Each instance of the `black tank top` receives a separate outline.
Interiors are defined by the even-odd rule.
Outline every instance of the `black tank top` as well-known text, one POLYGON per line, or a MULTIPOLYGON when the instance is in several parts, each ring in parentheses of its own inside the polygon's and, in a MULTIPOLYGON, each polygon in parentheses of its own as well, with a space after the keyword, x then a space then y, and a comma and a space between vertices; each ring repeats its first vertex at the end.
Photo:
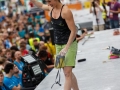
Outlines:
POLYGON ((69 29, 65 20, 65 18, 64 20, 61 16, 62 9, 64 5, 63 5, 61 9, 59 18, 58 19, 54 19, 52 16, 52 12, 54 8, 51 10, 51 23, 54 30, 54 43, 60 45, 62 45, 67 44, 71 31, 69 29))

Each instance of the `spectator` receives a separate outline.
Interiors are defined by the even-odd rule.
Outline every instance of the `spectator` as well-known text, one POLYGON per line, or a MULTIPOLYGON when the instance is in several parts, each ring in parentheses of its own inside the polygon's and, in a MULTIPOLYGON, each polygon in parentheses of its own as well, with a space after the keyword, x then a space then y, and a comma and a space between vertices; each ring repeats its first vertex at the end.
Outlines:
POLYGON ((50 72, 54 67, 53 59, 52 59, 48 57, 48 54, 45 50, 41 50, 38 55, 38 56, 40 59, 41 60, 45 63, 48 69, 47 71, 50 72))
POLYGON ((13 46, 10 48, 11 52, 11 56, 12 60, 15 60, 15 55, 14 55, 16 51, 18 51, 20 50, 16 47, 18 46, 13 46))
POLYGON ((36 26, 37 21, 35 21, 34 15, 32 18, 33 18, 32 21, 32 25, 36 26))
POLYGON ((2 71, 0 69, 0 90, 8 90, 8 88, 6 86, 3 82, 4 76, 2 71))
POLYGON ((10 49, 6 49, 6 54, 5 52, 6 59, 12 63, 13 62, 12 57, 11 59, 12 54, 10 49))
POLYGON ((28 43, 29 41, 30 47, 31 45, 31 49, 34 45, 33 44, 33 40, 36 39, 37 39, 38 42, 40 42, 40 39, 39 38, 35 38, 34 36, 34 32, 31 31, 29 34, 29 38, 30 36, 28 43))
POLYGON ((16 45, 19 49, 19 46, 21 38, 20 37, 16 37, 16 45))
POLYGON ((24 27, 24 29, 27 34, 29 32, 28 27, 28 23, 26 19, 23 21, 24 27))
POLYGON ((24 43, 20 43, 20 49, 22 56, 24 56, 28 54, 29 53, 27 49, 26 51, 26 44, 24 43))
POLYGON ((18 46, 11 46, 10 50, 14 51, 18 51, 20 50, 16 47, 18 46))
POLYGON ((104 25, 105 23, 102 17, 102 13, 104 9, 102 8, 104 7, 100 6, 100 1, 99 0, 95 0, 91 3, 90 12, 91 13, 93 13, 93 30, 95 31, 104 30, 104 25))
POLYGON ((39 48, 40 44, 39 44, 37 39, 33 39, 33 46, 31 47, 31 51, 34 51, 32 52, 37 53, 38 52, 40 47, 39 48))
POLYGON ((2 24, 3 28, 6 28, 7 24, 6 20, 4 20, 2 24))
POLYGON ((5 66, 4 70, 6 74, 6 76, 5 76, 3 81, 4 85, 9 89, 6 90, 20 90, 21 87, 20 84, 16 83, 17 82, 14 82, 13 78, 12 78, 15 72, 16 66, 15 65, 11 63, 7 63, 5 66))
POLYGON ((11 46, 15 44, 16 34, 14 31, 12 31, 8 33, 9 35, 9 40, 12 45, 11 46))
POLYGON ((4 45, 6 49, 9 49, 12 45, 8 37, 8 33, 4 33, 4 45))
POLYGON ((7 62, 8 62, 6 58, 0 57, 0 70, 4 70, 4 67, 7 62))
MULTIPOLYGON (((110 9, 109 13, 110 11, 109 15, 111 27, 112 29, 115 28, 119 28, 119 19, 118 15, 120 12, 120 5, 117 0, 113 0, 107 3, 107 4, 110 8, 110 9)), ((102 1, 105 3, 105 0, 102 1)))
POLYGON ((39 30, 40 28, 37 24, 34 31, 34 35, 35 37, 40 39, 40 35, 41 37, 40 32, 39 30))
POLYGON ((29 35, 28 32, 25 36, 26 43, 28 43, 29 39, 29 35))
POLYGON ((23 74, 19 73, 19 70, 17 66, 15 65, 14 64, 15 68, 14 75, 12 77, 13 81, 17 84, 20 84, 21 88, 22 86, 22 75, 23 74))
POLYGON ((33 19, 32 21, 33 17, 32 15, 29 15, 28 19, 28 23, 32 23, 33 19))
POLYGON ((22 59, 21 56, 22 56, 20 51, 16 51, 15 54, 15 59, 14 63, 18 68, 18 69, 22 71, 24 66, 24 63, 20 60, 22 59))
POLYGON ((2 50, 1 57, 4 57, 5 59, 5 55, 6 49, 3 48, 2 50))
POLYGON ((41 12, 37 12, 35 17, 35 21, 40 25, 41 25, 41 21, 40 20, 41 18, 39 14, 41 12))
MULTIPOLYGON (((31 48, 29 44, 26 43, 28 42, 24 39, 21 39, 20 42, 20 44, 25 44, 27 50, 29 51, 31 48)), ((18 46, 18 48, 19 48, 19 47, 18 46)))
POLYGON ((0 23, 3 21, 1 11, 0 13, 0 23))
POLYGON ((19 25, 19 30, 18 35, 22 38, 24 38, 26 33, 24 29, 23 31, 23 28, 20 26, 19 25))
POLYGON ((31 24, 33 23, 28 23, 27 28, 29 32, 34 30, 34 25, 31 24))
POLYGON ((43 29, 41 25, 37 23, 36 26, 37 27, 39 28, 39 32, 43 33, 42 35, 44 35, 44 29, 43 29))
POLYGON ((5 18, 6 17, 2 15, 2 12, 0 12, 0 24, 5 18))
POLYGON ((47 47, 48 46, 43 45, 41 46, 40 47, 40 51, 44 51, 43 50, 47 52, 48 56, 49 59, 50 57, 50 61, 51 59, 54 64, 54 58, 53 60, 54 56, 52 53, 49 52, 49 51, 47 47))
POLYGON ((48 51, 48 50, 47 46, 43 45, 41 46, 40 47, 40 51, 43 50, 48 51))
POLYGON ((41 18, 39 14, 41 12, 37 12, 35 18, 36 20, 40 22, 40 18, 41 18))
POLYGON ((48 52, 52 55, 54 56, 56 54, 56 50, 54 45, 53 45, 51 41, 51 37, 49 35, 48 37, 47 35, 46 40, 45 46, 47 46, 48 52))
MULTIPOLYGON (((4 48, 4 44, 2 40, 0 40, 0 47, 3 48, 4 48)), ((0 39, 1 39, 1 38, 0 37, 0 39)))
POLYGON ((35 24, 37 25, 35 26, 39 28, 38 33, 39 31, 39 36, 41 41, 45 41, 45 36, 44 29, 42 27, 41 28, 39 24, 35 24))

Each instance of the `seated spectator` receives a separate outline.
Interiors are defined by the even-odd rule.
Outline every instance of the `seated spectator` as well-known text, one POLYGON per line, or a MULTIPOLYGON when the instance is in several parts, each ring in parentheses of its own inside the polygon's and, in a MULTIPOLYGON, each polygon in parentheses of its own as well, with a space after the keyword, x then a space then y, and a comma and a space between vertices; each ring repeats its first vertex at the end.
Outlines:
POLYGON ((46 71, 50 72, 54 67, 53 59, 52 59, 48 57, 48 53, 44 50, 41 50, 38 55, 38 56, 40 59, 41 60, 47 65, 45 66, 49 69, 46 71))
POLYGON ((18 46, 11 46, 10 50, 14 51, 18 51, 20 50, 16 47, 18 46))
POLYGON ((28 18, 28 23, 32 23, 33 22, 33 18, 32 17, 34 16, 30 15, 28 18))
POLYGON ((28 41, 30 46, 31 46, 32 49, 33 45, 33 40, 36 39, 37 39, 38 42, 40 42, 40 39, 39 38, 35 38, 34 36, 34 32, 30 32, 29 35, 30 37, 28 41))
POLYGON ((76 37, 77 42, 78 42, 84 38, 87 33, 87 29, 81 29, 83 30, 79 30, 76 37))
POLYGON ((6 86, 3 82, 4 76, 2 71, 0 69, 0 90, 8 90, 8 88, 6 86))
POLYGON ((45 42, 43 41, 38 42, 40 43, 40 46, 44 46, 45 44, 45 42))
POLYGON ((23 21, 24 29, 27 34, 29 32, 28 27, 27 19, 25 18, 23 21))
POLYGON ((40 22, 40 18, 41 18, 39 14, 39 12, 37 12, 35 18, 36 20, 40 22))
POLYGON ((20 50, 16 47, 18 46, 13 46, 10 48, 11 52, 11 56, 12 60, 15 60, 15 56, 14 55, 16 51, 18 51, 20 50))
POLYGON ((40 45, 37 40, 38 39, 33 39, 33 46, 31 47, 31 51, 34 51, 32 52, 37 53, 39 51, 39 47, 40 45))
POLYGON ((5 76, 4 68, 7 63, 11 63, 8 61, 6 60, 8 59, 1 57, 0 58, 0 71, 1 69, 3 73, 5 76))
POLYGON ((46 40, 45 46, 47 46, 47 50, 50 54, 54 56, 56 54, 56 50, 54 45, 52 43, 51 38, 52 37, 48 36, 47 35, 46 40))
POLYGON ((6 20, 4 20, 2 24, 4 30, 6 28, 7 24, 6 20))
POLYGON ((45 36, 43 28, 39 26, 41 25, 37 24, 36 25, 34 32, 35 37, 40 38, 41 41, 45 41, 45 36))
POLYGON ((29 36, 28 32, 25 36, 25 40, 28 45, 29 36))
POLYGON ((40 27, 36 26, 34 32, 34 36, 40 39, 40 33, 39 28, 40 27))
POLYGON ((22 43, 20 43, 20 49, 22 56, 24 56, 28 54, 29 53, 27 49, 26 48, 26 44, 22 43))
POLYGON ((9 39, 6 39, 4 42, 5 48, 7 49, 11 47, 11 41, 10 43, 9 39))
POLYGON ((32 20, 34 21, 32 21, 32 25, 36 26, 37 21, 36 23, 34 16, 32 20))
POLYGON ((22 88, 22 75, 23 74, 19 73, 19 70, 17 66, 15 64, 15 68, 14 75, 12 77, 13 81, 17 84, 20 84, 22 88))
POLYGON ((41 18, 40 20, 35 19, 35 27, 38 23, 38 25, 41 25, 41 20, 40 22, 41 18))
POLYGON ((3 48, 1 53, 0 54, 1 57, 5 57, 5 55, 6 49, 3 48))
POLYGON ((48 50, 47 46, 43 45, 41 45, 39 51, 44 50, 48 52, 48 50))
POLYGON ((21 38, 20 37, 16 37, 16 45, 19 49, 19 45, 21 38))
POLYGON ((13 78, 12 78, 15 72, 16 67, 15 66, 15 65, 11 63, 7 63, 5 66, 4 70, 6 74, 6 76, 5 76, 3 81, 4 85, 9 89, 6 90, 20 90, 21 87, 20 84, 19 84, 15 82, 14 82, 13 78))
POLYGON ((16 34, 16 33, 12 31, 10 32, 9 33, 9 40, 12 45, 11 46, 14 44, 15 44, 16 34))
POLYGON ((27 28, 29 32, 35 29, 33 27, 32 24, 33 23, 28 23, 27 28))
POLYGON ((10 49, 6 49, 6 51, 5 55, 7 60, 11 62, 13 62, 12 57, 11 59, 12 54, 10 49))
POLYGON ((18 69, 22 71, 24 66, 24 64, 21 60, 21 56, 22 56, 20 51, 16 51, 15 54, 15 59, 14 63, 18 68, 18 69))
POLYGON ((50 57, 50 61, 51 59, 54 64, 54 55, 52 55, 49 51, 47 46, 43 45, 41 46, 40 47, 40 51, 44 51, 43 50, 47 52, 48 56, 49 59, 50 57))
POLYGON ((0 70, 4 70, 4 67, 7 62, 7 60, 5 58, 1 57, 0 58, 0 70))
POLYGON ((21 38, 24 38, 26 33, 24 29, 20 26, 19 27, 19 32, 18 33, 21 38))
MULTIPOLYGON (((29 44, 26 43, 28 42, 24 39, 20 39, 20 44, 24 44, 25 45, 27 50, 30 50, 31 48, 29 44)), ((20 49, 19 45, 18 48, 20 49)))
POLYGON ((0 24, 5 18, 6 17, 2 15, 2 12, 0 12, 0 24))
POLYGON ((4 44, 6 49, 10 48, 12 45, 8 37, 8 33, 4 33, 3 36, 4 34, 4 44))
POLYGON ((3 41, 1 40, 1 36, 0 39, 0 48, 5 48, 4 45, 3 41))
POLYGON ((42 34, 40 35, 44 35, 44 30, 40 24, 36 24, 36 27, 39 27, 39 32, 42 34))

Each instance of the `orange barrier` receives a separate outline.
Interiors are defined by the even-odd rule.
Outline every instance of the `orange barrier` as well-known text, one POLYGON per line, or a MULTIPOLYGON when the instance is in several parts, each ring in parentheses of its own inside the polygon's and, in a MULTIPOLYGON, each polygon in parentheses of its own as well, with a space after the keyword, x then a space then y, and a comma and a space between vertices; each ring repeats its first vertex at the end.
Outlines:
MULTIPOLYGON (((79 3, 72 4, 68 4, 68 6, 67 4, 68 8, 72 9, 81 10, 82 8, 82 4, 78 2, 79 3)), ((45 17, 47 21, 50 21, 50 16, 47 14, 50 12, 46 11, 45 12, 45 17)))
POLYGON ((82 7, 81 3, 77 2, 79 3, 72 4, 68 4, 67 6, 69 7, 67 8, 79 10, 83 8, 82 7))

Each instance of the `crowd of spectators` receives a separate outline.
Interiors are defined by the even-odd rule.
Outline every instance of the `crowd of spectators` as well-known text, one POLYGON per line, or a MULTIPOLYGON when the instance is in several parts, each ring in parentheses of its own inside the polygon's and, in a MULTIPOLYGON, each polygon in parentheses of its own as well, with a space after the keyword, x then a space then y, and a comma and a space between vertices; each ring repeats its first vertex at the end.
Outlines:
POLYGON ((48 28, 44 28, 43 25, 44 23, 41 22, 41 16, 39 12, 37 12, 33 15, 34 14, 22 13, 18 14, 17 11, 14 11, 11 6, 9 11, 7 15, 4 11, 1 11, 0 14, 0 79, 1 77, 0 84, 0 88, 3 90, 20 90, 20 89, 22 86, 22 73, 24 65, 24 62, 22 62, 21 58, 26 55, 29 54, 34 53, 38 58, 44 62, 48 70, 46 71, 50 72, 53 68, 54 66, 54 62, 55 48, 51 41, 50 33, 48 28))
POLYGON ((114 29, 119 28, 120 23, 119 22, 120 5, 120 2, 119 4, 118 0, 111 0, 111 1, 106 3, 105 0, 103 0, 102 4, 100 0, 93 0, 92 4, 91 2, 90 13, 94 14, 93 15, 93 29, 94 31, 98 31, 108 29, 114 29))

